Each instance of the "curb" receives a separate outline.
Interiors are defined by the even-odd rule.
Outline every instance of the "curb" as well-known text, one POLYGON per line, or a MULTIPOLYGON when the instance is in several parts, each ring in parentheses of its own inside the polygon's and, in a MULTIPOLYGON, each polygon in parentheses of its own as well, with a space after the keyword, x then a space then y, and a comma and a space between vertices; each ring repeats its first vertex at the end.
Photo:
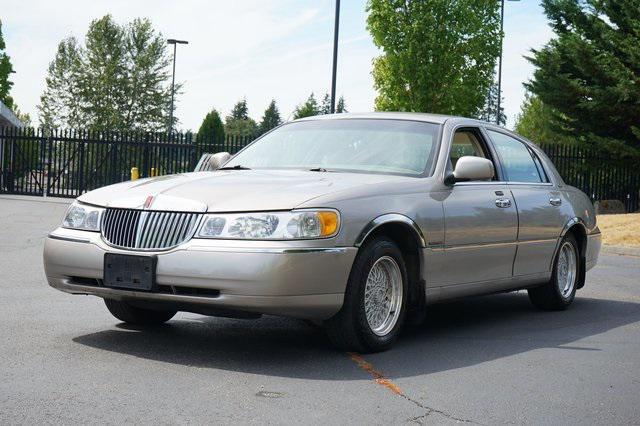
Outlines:
POLYGON ((622 246, 606 245, 602 245, 601 251, 602 253, 611 254, 640 257, 640 247, 628 247, 622 246))
POLYGON ((37 196, 29 195, 0 195, 0 200, 6 199, 7 200, 27 201, 34 202, 55 203, 58 204, 69 204, 73 202, 75 198, 50 197, 37 196))

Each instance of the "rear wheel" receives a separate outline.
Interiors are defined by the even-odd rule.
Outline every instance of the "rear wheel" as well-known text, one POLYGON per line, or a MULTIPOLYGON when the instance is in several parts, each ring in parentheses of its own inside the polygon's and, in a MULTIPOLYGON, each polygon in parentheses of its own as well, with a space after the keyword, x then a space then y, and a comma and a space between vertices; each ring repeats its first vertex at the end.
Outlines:
POLYGON ((363 246, 355 260, 347 285, 343 307, 336 315, 324 323, 326 331, 334 345, 345 350, 361 352, 375 352, 384 350, 391 346, 401 330, 405 317, 407 294, 407 274, 402 254, 394 242, 384 237, 378 237, 363 246))
POLYGON ((554 261, 554 265, 551 280, 541 287, 533 288, 528 290, 529 296, 531 301, 537 308, 545 310, 562 310, 567 308, 574 300, 577 287, 580 264, 579 266, 580 259, 577 241, 572 234, 568 234, 562 240, 558 252, 554 261))
POLYGON ((154 325, 164 323, 172 318, 176 313, 176 311, 164 311, 152 310, 135 307, 124 301, 120 301, 111 299, 104 299, 106 305, 111 314, 118 319, 126 323, 137 325, 154 325))

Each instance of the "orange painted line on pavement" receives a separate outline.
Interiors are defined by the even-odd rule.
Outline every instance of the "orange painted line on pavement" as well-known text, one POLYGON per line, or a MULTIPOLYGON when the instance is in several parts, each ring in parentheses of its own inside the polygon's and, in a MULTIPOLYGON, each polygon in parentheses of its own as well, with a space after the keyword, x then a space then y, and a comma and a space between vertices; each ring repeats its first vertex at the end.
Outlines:
POLYGON ((392 392, 397 395, 403 395, 401 389, 385 377, 370 364, 357 354, 352 352, 347 353, 350 357, 357 365, 360 368, 364 371, 370 374, 376 383, 385 387, 392 392))

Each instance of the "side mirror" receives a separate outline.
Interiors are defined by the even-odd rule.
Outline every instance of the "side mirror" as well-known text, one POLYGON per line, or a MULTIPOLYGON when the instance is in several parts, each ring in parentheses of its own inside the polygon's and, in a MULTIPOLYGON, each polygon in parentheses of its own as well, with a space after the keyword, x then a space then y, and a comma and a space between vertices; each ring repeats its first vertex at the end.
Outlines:
POLYGON ((221 152, 213 154, 207 153, 203 154, 195 168, 194 171, 214 171, 218 169, 230 159, 231 155, 227 152, 221 152))
POLYGON ((493 178, 495 173, 493 163, 489 160, 484 158, 472 156, 464 156, 459 158, 452 176, 448 176, 445 180, 445 183, 453 181, 453 182, 473 180, 489 180, 493 178))

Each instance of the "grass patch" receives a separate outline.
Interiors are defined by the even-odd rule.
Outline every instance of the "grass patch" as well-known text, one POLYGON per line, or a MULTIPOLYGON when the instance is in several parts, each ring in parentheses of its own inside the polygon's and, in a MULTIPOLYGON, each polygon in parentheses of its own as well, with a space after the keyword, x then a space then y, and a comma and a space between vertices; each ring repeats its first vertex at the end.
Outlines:
POLYGON ((602 233, 602 240, 603 244, 633 247, 640 247, 640 213, 635 213, 631 214, 601 215, 597 216, 597 223, 602 233))

